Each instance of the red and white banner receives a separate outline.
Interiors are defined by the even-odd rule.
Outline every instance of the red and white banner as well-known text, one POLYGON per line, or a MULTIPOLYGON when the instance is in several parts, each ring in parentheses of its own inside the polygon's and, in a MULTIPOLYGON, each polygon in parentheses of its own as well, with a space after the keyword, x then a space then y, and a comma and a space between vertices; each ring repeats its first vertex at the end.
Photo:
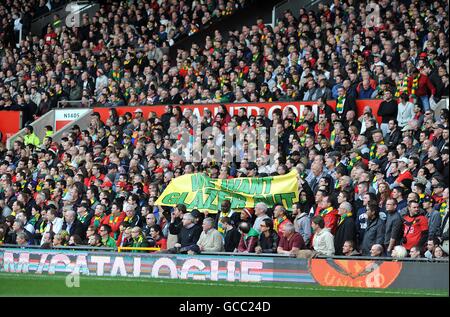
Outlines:
MULTIPOLYGON (((293 109, 294 113, 298 116, 303 110, 305 106, 312 106, 312 111, 317 112, 317 102, 308 102, 297 101, 293 102, 276 102, 254 103, 229 103, 225 104, 230 114, 235 116, 238 112, 239 108, 247 108, 247 115, 258 115, 259 108, 265 108, 270 119, 274 110, 279 109, 283 110, 288 107, 293 109)), ((165 111, 165 105, 156 105, 154 106, 132 106, 117 107, 115 108, 120 116, 124 115, 127 111, 133 114, 135 110, 139 108, 142 109, 144 117, 147 118, 150 112, 154 112, 160 117, 165 111)), ((220 104, 215 103, 213 104, 204 104, 180 105, 183 112, 186 109, 191 109, 196 116, 203 116, 205 109, 210 110, 213 114, 217 114, 220 104)), ((380 104, 382 100, 356 100, 357 110, 357 115, 360 116, 366 106, 370 106, 371 110, 380 124, 382 119, 376 115, 380 104)), ((99 113, 103 121, 109 117, 109 108, 103 107, 96 107, 92 110, 99 113)), ((328 103, 334 110, 335 108, 336 100, 328 101, 328 103)))

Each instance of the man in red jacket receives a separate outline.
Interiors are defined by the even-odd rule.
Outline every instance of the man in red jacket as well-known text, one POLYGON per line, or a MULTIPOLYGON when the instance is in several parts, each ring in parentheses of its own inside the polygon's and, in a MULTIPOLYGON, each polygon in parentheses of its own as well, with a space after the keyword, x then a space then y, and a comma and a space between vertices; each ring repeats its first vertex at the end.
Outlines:
POLYGON ((420 98, 424 112, 430 110, 429 98, 434 96, 436 92, 436 89, 431 82, 427 76, 425 68, 422 68, 420 73, 418 69, 414 69, 411 75, 408 80, 408 92, 417 102, 420 98))
POLYGON ((423 247, 427 239, 428 233, 428 222, 427 217, 420 213, 419 204, 417 201, 410 201, 408 204, 408 214, 403 217, 404 225, 404 230, 403 241, 402 245, 409 251, 414 246, 418 246, 423 247))
POLYGON ((325 196, 322 200, 319 206, 321 209, 319 215, 323 218, 325 223, 325 227, 329 229, 332 234, 335 235, 337 229, 339 217, 338 210, 336 210, 333 206, 332 196, 325 196))

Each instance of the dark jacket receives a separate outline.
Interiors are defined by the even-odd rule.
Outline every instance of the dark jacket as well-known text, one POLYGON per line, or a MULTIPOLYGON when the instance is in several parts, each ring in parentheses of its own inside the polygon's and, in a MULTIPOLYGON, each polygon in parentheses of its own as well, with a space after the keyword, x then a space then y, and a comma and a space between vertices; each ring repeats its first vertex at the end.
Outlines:
POLYGON ((396 101, 392 99, 393 100, 387 101, 383 101, 381 102, 377 113, 382 119, 382 123, 388 123, 390 119, 391 120, 395 120, 397 117, 398 105, 396 101))
POLYGON ((387 147, 388 145, 389 150, 391 150, 395 149, 398 144, 401 143, 402 139, 402 133, 398 127, 393 131, 388 133, 387 133, 384 140, 387 147))
POLYGON ((200 237, 202 231, 202 227, 196 224, 195 223, 192 227, 188 228, 187 228, 183 226, 180 231, 178 235, 178 243, 180 243, 182 248, 190 246, 196 244, 200 237))
POLYGON ((351 110, 355 111, 356 113, 356 101, 355 97, 351 96, 352 95, 347 94, 345 98, 343 109, 343 111, 340 117, 342 118, 346 118, 346 113, 351 110))
POLYGON ((385 222, 378 217, 376 219, 369 221, 367 227, 365 231, 364 236, 362 243, 361 248, 362 255, 370 255, 370 249, 374 244, 378 244, 382 245, 384 244, 385 230, 385 222))
POLYGON ((389 245, 390 241, 391 238, 396 240, 395 245, 397 245, 401 244, 401 242, 403 235, 403 220, 399 212, 395 212, 391 214, 387 212, 387 216, 385 230, 385 234, 384 243, 386 246, 389 245))
POLYGON ((238 229, 234 228, 225 233, 224 242, 224 246, 225 252, 234 252, 234 251, 238 246, 240 241, 241 235, 238 229))
MULTIPOLYGON (((75 219, 75 220, 71 226, 69 231, 68 232, 70 236, 74 235, 75 234, 79 236, 83 241, 85 238, 85 233, 86 233, 83 229, 83 224, 77 219, 75 219)), ((67 232, 67 223, 65 220, 62 227, 62 230, 66 230, 67 232)))
POLYGON ((277 253, 277 249, 279 241, 278 242, 279 239, 278 234, 274 231, 272 231, 269 236, 270 237, 266 237, 262 232, 259 237, 258 244, 256 244, 262 248, 262 253, 277 253))
POLYGON ((180 232, 182 227, 183 227, 181 218, 175 218, 174 222, 169 224, 169 233, 174 235, 178 235, 180 232))
POLYGON ((339 225, 338 225, 336 233, 334 239, 335 251, 335 255, 342 255, 342 248, 345 242, 345 241, 349 240, 355 242, 356 238, 356 229, 355 222, 353 217, 348 217, 339 225))

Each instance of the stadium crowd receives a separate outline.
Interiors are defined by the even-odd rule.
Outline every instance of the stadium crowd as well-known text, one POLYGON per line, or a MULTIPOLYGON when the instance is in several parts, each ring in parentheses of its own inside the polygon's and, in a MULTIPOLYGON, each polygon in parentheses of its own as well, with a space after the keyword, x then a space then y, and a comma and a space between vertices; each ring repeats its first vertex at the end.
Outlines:
POLYGON ((448 109, 437 109, 435 104, 448 95, 448 4, 442 1, 379 1, 381 23, 374 25, 365 9, 368 1, 349 1, 319 4, 317 12, 300 10, 298 19, 288 11, 273 29, 257 19, 257 24, 207 38, 203 46, 193 45, 189 51, 179 51, 174 62, 161 50, 172 45, 177 35, 186 31, 185 23, 203 21, 207 12, 221 14, 229 7, 242 6, 242 2, 212 1, 208 5, 185 6, 166 1, 157 22, 154 2, 104 7, 90 20, 83 16, 83 27, 70 29, 61 24, 49 27, 46 36, 25 39, 17 49, 6 42, 1 43, 0 109, 25 110, 29 121, 55 107, 59 101, 74 100, 110 108, 110 117, 102 123, 97 112, 93 114, 89 128, 82 131, 76 126, 59 144, 53 141, 50 129, 43 140, 38 139, 29 125, 23 141, 16 141, 11 151, 2 146, 0 169, 0 203, 1 215, 0 242, 24 245, 33 244, 49 247, 69 245, 157 247, 164 251, 194 253, 216 251, 270 253, 285 253, 301 257, 309 257, 320 254, 439 258, 448 255, 448 175, 449 153, 448 109), (286 174, 293 168, 299 172, 300 201, 290 209, 262 204, 242 210, 231 210, 229 201, 225 200, 216 214, 207 214, 178 205, 173 208, 156 206, 155 201, 173 177, 201 171, 214 178, 255 177, 286 174), (212 146, 231 127, 273 127, 277 129, 279 147, 275 163, 269 164, 265 152, 254 162, 248 162, 247 154, 250 144, 244 142, 239 149, 239 161, 187 163, 176 159, 171 151, 177 140, 169 133, 172 127, 191 125, 193 119, 202 122, 202 130, 214 125, 218 134, 205 140, 206 146, 212 146), (242 107, 237 116, 230 116, 225 105, 215 115, 208 111, 199 119, 190 111, 182 112, 179 104, 278 101, 318 101, 317 114, 308 107, 298 117, 290 109, 274 111, 270 119, 262 108, 257 116, 249 116, 242 107), (141 109, 118 117, 115 107, 123 105, 139 106, 165 104, 166 113, 159 118, 153 113, 144 119, 141 109), (355 100, 368 98, 383 99, 376 115, 369 106, 357 117, 355 100), (186 19, 172 13, 186 7, 186 19), (329 99, 336 99, 336 111, 327 104, 329 99))

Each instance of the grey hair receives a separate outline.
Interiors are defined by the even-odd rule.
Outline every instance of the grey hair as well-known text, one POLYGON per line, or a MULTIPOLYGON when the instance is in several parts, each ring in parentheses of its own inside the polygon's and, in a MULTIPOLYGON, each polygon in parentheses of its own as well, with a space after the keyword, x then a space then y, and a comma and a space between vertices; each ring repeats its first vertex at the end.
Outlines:
POLYGON ((210 217, 206 217, 203 221, 203 223, 206 223, 210 225, 211 226, 215 225, 214 224, 214 219, 210 217))
POLYGON ((21 238, 25 240, 27 240, 27 235, 23 232, 21 232, 17 234, 16 238, 21 238))
POLYGON ((71 214, 75 217, 76 216, 76 212, 72 209, 68 209, 67 211, 66 209, 66 215, 69 214, 70 215, 71 214))
POLYGON ((268 208, 266 204, 264 202, 260 202, 256 204, 255 207, 256 208, 261 208, 264 212, 265 213, 266 213, 268 208))
POLYGON ((341 205, 344 209, 348 211, 352 211, 352 205, 348 202, 342 202, 341 205))
POLYGON ((284 231, 287 232, 294 232, 295 230, 295 228, 293 224, 291 223, 287 223, 284 227, 284 231))
POLYGON ((407 256, 407 252, 406 248, 400 245, 396 245, 398 246, 395 246, 393 252, 394 250, 395 251, 395 255, 393 254, 392 257, 397 258, 405 258, 407 256))
POLYGON ((195 218, 194 217, 191 213, 187 213, 183 215, 183 219, 188 219, 192 222, 194 222, 195 218))

